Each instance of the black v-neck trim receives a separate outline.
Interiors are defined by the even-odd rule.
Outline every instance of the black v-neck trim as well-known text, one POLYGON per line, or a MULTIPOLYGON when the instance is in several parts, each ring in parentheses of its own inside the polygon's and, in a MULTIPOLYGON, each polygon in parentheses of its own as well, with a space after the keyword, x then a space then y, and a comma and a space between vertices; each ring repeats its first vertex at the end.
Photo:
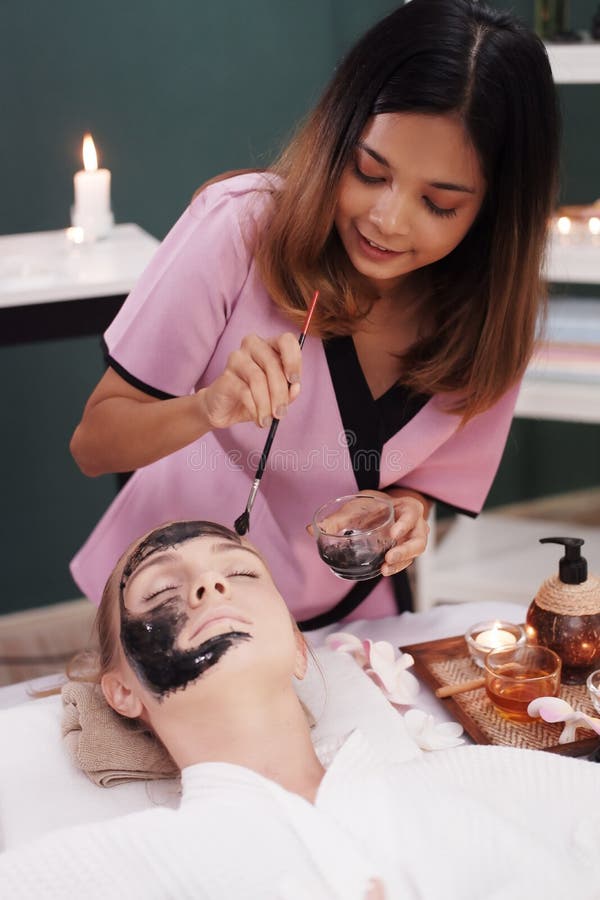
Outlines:
MULTIPOLYGON (((375 401, 365 377, 351 336, 343 336, 323 341, 324 350, 344 430, 358 490, 379 490, 382 446, 396 434, 420 411, 430 398, 426 395, 416 395, 401 385, 394 385, 375 401)), ((300 623, 300 627, 305 630, 323 627, 347 616, 362 603, 378 582, 378 578, 367 582, 358 582, 339 603, 325 613, 300 623)), ((407 574, 404 570, 392 576, 392 585, 398 613, 412 609, 412 598, 407 574)))
POLYGON ((430 399, 429 395, 413 393, 403 385, 395 384, 378 398, 374 399, 365 377, 351 336, 343 336, 324 341, 324 349, 344 429, 358 489, 363 490, 373 490, 379 487, 381 455, 383 445, 393 437, 419 412, 430 399))
POLYGON ((324 349, 345 434, 346 442, 351 459, 358 490, 378 489, 381 457, 381 451, 384 443, 380 417, 376 406, 355 353, 352 338, 344 336, 324 342, 324 349))

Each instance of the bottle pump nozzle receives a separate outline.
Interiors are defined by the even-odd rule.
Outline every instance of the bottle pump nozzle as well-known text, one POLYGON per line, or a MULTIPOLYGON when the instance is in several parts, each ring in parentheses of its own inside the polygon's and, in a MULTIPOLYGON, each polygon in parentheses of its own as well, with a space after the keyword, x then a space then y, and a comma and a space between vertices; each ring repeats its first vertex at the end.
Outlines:
POLYGON ((584 539, 568 537, 549 537, 540 539, 540 543, 556 543, 565 547, 565 555, 559 560, 559 577, 562 582, 568 584, 579 584, 587 580, 587 560, 581 556, 581 547, 584 543, 584 539))

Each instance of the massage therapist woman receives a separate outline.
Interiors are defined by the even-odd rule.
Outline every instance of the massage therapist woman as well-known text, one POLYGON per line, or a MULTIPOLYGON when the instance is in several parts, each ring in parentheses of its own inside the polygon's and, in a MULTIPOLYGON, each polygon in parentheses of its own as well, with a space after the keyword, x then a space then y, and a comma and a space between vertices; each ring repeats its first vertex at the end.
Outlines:
POLYGON ((308 121, 270 169, 217 179, 200 191, 168 235, 105 335, 109 367, 90 397, 72 440, 72 451, 84 474, 136 470, 72 563, 73 576, 90 599, 99 602, 104 583, 121 554, 135 537, 168 520, 208 518, 232 525, 243 509, 272 416, 282 420, 251 516, 251 539, 269 558, 274 576, 294 615, 307 628, 339 620, 353 608, 354 617, 373 618, 411 607, 405 568, 426 548, 428 505, 436 499, 470 515, 480 511, 501 458, 521 378, 530 356, 543 289, 540 266, 556 189, 559 128, 555 92, 543 43, 510 15, 468 0, 411 0, 367 32, 343 60, 308 121), (321 502, 359 490, 390 497, 395 507, 394 546, 387 554, 382 577, 351 589, 321 563, 306 527, 321 502), (302 354, 296 340, 315 289, 321 293, 302 354))

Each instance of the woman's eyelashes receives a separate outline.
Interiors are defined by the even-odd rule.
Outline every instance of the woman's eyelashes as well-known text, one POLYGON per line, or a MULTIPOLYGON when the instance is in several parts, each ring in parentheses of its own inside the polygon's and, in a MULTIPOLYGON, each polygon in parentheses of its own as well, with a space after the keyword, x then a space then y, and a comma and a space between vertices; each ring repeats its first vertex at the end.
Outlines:
POLYGON ((434 215, 446 218, 455 216, 457 212, 455 208, 450 208, 448 209, 439 207, 435 204, 428 198, 425 196, 423 196, 423 200, 428 208, 434 215))
POLYGON ((369 175, 363 171, 361 169, 356 161, 353 161, 353 167, 354 173, 359 180, 366 184, 373 184, 380 183, 385 181, 385 176, 373 176, 369 175))
MULTIPOLYGON (((167 584, 158 588, 153 588, 150 593, 142 596, 142 603, 146 604, 150 603, 154 600, 167 592, 176 591, 180 592, 184 585, 172 583, 174 584, 167 584)), ((259 578, 259 574, 255 571, 247 569, 238 569, 223 574, 225 578, 244 577, 255 578, 259 578)))
POLYGON ((182 585, 170 584, 165 586, 155 589, 149 594, 142 597, 142 603, 148 603, 158 597, 165 592, 178 590, 182 585))
MULTIPOLYGON (((438 206, 431 201, 427 196, 423 196, 422 199, 428 211, 437 216, 444 218, 455 217, 457 210, 454 208, 447 209, 438 206)), ((385 182, 386 178, 382 176, 369 175, 362 170, 355 160, 353 163, 353 170, 356 177, 364 184, 372 185, 385 182)))

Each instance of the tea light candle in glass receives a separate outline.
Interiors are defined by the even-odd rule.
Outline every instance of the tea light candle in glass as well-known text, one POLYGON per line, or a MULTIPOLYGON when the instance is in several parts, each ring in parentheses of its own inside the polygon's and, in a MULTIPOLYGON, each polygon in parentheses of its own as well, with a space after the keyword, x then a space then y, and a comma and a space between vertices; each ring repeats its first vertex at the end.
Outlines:
POLYGON ((465 639, 469 652, 474 663, 483 669, 485 656, 492 650, 506 647, 523 645, 526 641, 526 636, 524 630, 520 625, 498 620, 478 622, 469 628, 465 635, 465 639))
POLYGON ((590 673, 586 681, 587 690, 590 698, 595 710, 600 714, 600 670, 596 670, 590 673))

